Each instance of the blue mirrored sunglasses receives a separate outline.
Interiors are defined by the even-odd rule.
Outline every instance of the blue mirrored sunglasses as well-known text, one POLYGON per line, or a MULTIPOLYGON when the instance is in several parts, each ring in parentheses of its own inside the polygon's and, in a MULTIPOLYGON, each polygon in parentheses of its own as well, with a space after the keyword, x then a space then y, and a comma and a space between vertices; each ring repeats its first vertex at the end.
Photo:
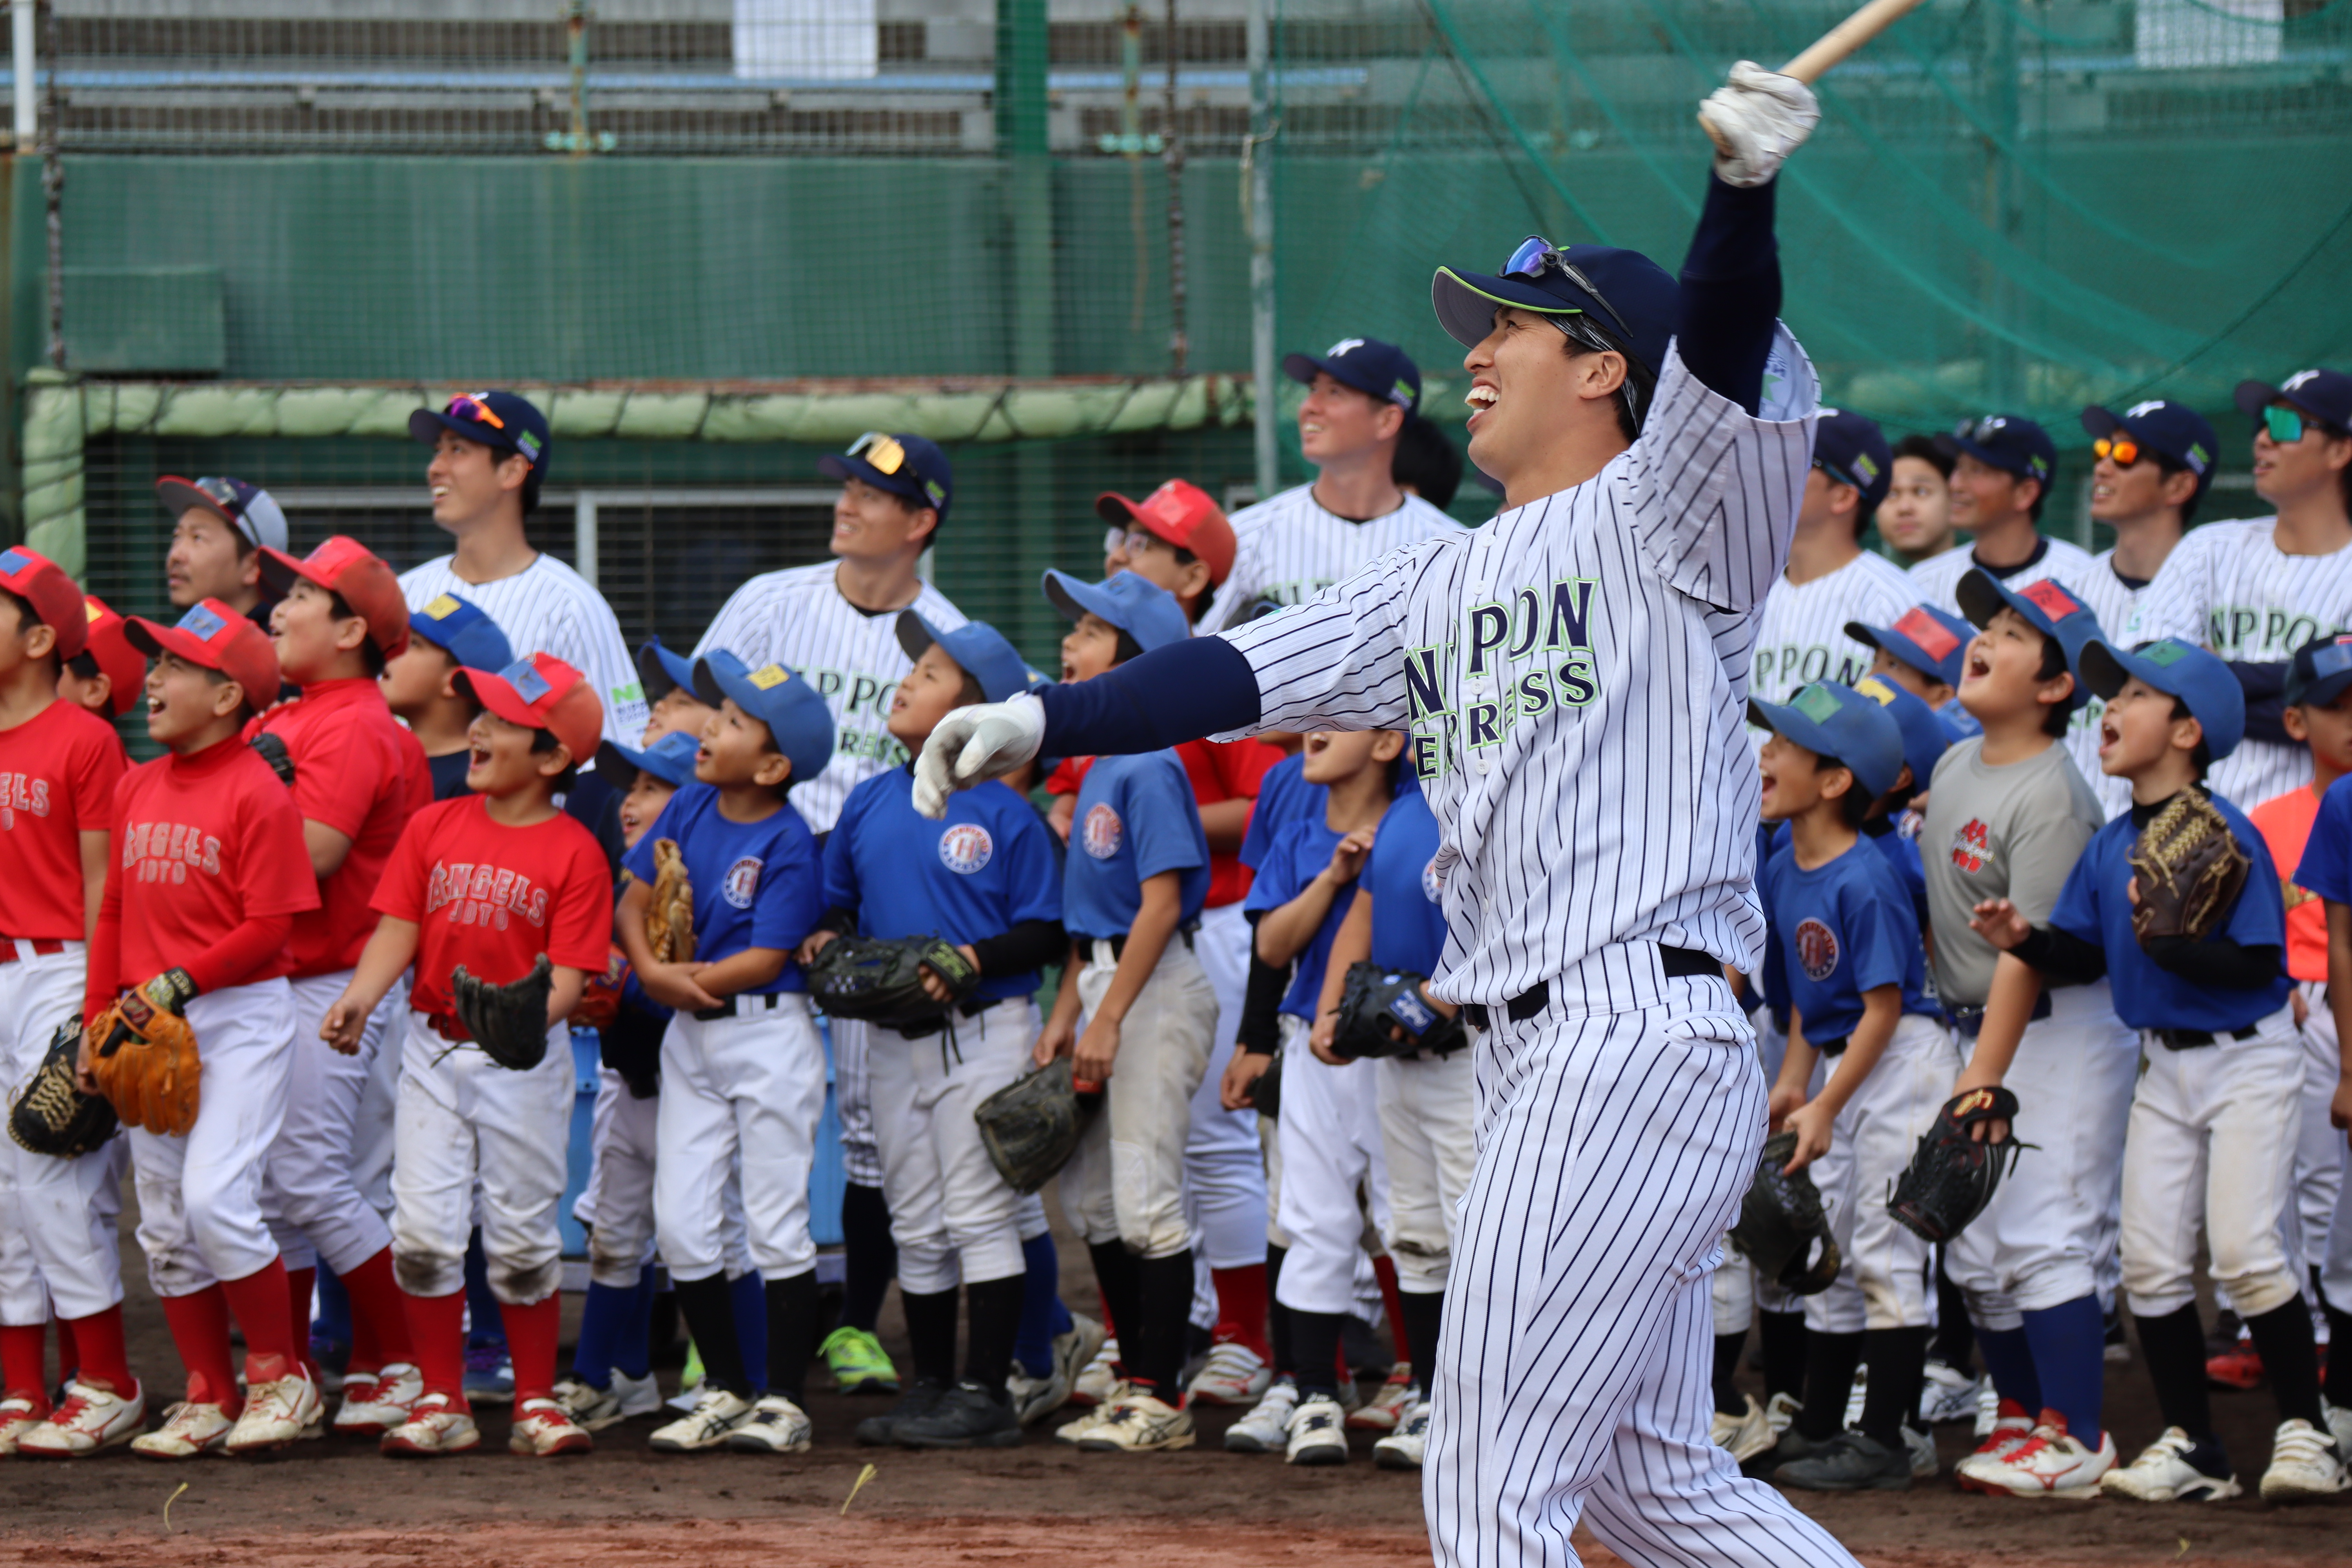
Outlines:
POLYGON ((1601 310, 1622 335, 1632 336, 1622 318, 1581 268, 1570 261, 1560 250, 1541 236, 1529 236, 1514 252, 1498 272, 1498 276, 1523 278, 1530 281, 1539 281, 1547 269, 1556 269, 1581 289, 1601 310))

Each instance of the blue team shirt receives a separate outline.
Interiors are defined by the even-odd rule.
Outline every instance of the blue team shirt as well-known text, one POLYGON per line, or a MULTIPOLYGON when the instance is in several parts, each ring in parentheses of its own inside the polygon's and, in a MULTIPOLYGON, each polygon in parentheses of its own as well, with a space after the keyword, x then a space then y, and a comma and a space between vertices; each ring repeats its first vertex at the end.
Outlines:
POLYGON ((1320 815, 1327 793, 1320 786, 1308 784, 1303 778, 1303 752, 1295 752, 1272 767, 1262 776, 1249 826, 1237 858, 1255 873, 1263 864, 1280 829, 1290 820, 1303 815, 1320 815))
POLYGON ((1209 851, 1189 777, 1173 750, 1139 755, 1098 757, 1089 769, 1076 799, 1065 871, 1063 910, 1065 925, 1075 939, 1106 939, 1129 933, 1139 910, 1141 883, 1150 876, 1180 870, 1181 926, 1195 925, 1204 904, 1211 876, 1209 851))
MULTIPOLYGON (((872 775, 852 789, 824 849, 825 903, 856 913, 861 933, 877 940, 935 934, 961 946, 1000 935, 1024 921, 1060 920, 1061 890, 1051 831, 1024 799, 999 781, 950 794, 944 820, 933 821, 914 811, 911 765, 872 775)), ((972 994, 992 1001, 1033 994, 1041 981, 1037 970, 984 977, 972 994)))
MULTIPOLYGON (((754 947, 793 951, 815 927, 824 910, 823 873, 814 837, 798 812, 787 803, 760 823, 732 823, 719 813, 717 787, 691 781, 677 791, 624 862, 625 869, 649 886, 655 881, 654 844, 664 837, 677 842, 693 889, 697 962, 716 962, 754 947)), ((798 963, 788 963, 775 981, 747 991, 757 995, 806 990, 798 963)))
POLYGON ((2352 905, 2352 774, 2333 783, 2324 795, 2294 878, 2294 884, 2322 900, 2352 905))
MULTIPOLYGON (((1277 834, 1244 901, 1244 910, 1268 910, 1292 902, 1328 867, 1333 852, 1345 835, 1328 826, 1320 812, 1311 817, 1293 817, 1277 834)), ((1318 1009, 1332 943, 1354 898, 1359 884, 1352 882, 1339 890, 1327 915, 1306 947, 1297 956, 1292 984, 1280 1003, 1279 1011, 1313 1022, 1318 1009)))
MULTIPOLYGON (((2127 885, 2133 875, 2126 859, 2140 835, 2128 812, 2106 823, 2091 839, 2064 884, 2049 924, 2105 949, 2116 1015, 2134 1029, 2179 1028, 2223 1032, 2245 1027, 2285 1006, 2293 983, 2283 970, 2266 985, 2248 990, 2202 987, 2154 963, 2134 936, 2127 885)), ((2210 797, 2252 862, 2243 890, 2220 932, 2242 946, 2284 946, 2284 919, 2282 889, 2263 837, 2232 803, 2217 795, 2210 797)), ((2318 845, 2327 808, 2325 802, 2309 842, 2318 845)))
POLYGON ((1799 867, 1792 845, 1780 844, 1767 863, 1762 889, 1770 928, 1779 940, 1785 983, 1809 1043, 1822 1043, 1850 1035, 1864 1018, 1864 993, 1889 984, 1900 986, 1903 1013, 1933 1016, 1937 1010, 1924 994, 1925 959, 1919 927, 1908 895, 1886 857, 1860 841, 1822 866, 1808 870, 1799 867))
POLYGON ((1433 868, 1440 843, 1440 827, 1426 800, 1417 789, 1403 790, 1383 816, 1360 879, 1360 887, 1372 897, 1370 961, 1385 970, 1434 976, 1446 938, 1446 922, 1442 905, 1443 886, 1433 868))

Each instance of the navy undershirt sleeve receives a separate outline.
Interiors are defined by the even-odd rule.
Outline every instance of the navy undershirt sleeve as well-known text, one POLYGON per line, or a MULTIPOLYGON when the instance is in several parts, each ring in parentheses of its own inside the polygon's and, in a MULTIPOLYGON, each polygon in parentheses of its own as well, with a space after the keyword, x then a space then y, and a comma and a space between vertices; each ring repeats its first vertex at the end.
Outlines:
POLYGON ((1734 187, 1710 175, 1707 196, 1680 276, 1677 339, 1683 363, 1699 381, 1754 416, 1760 405, 1764 371, 1782 295, 1774 225, 1776 180, 1756 187, 1734 187))
POLYGON ((1255 672, 1241 651, 1221 637, 1195 637, 1155 648, 1091 680, 1045 687, 1037 692, 1046 719, 1042 755, 1061 756, 1148 753, 1220 732, 1251 729, 1260 721, 1260 693, 1255 672))
POLYGON ((2226 661, 2244 691, 2245 708, 2244 738, 2282 744, 2299 745, 2284 729, 2284 684, 2289 667, 2286 663, 2226 661))

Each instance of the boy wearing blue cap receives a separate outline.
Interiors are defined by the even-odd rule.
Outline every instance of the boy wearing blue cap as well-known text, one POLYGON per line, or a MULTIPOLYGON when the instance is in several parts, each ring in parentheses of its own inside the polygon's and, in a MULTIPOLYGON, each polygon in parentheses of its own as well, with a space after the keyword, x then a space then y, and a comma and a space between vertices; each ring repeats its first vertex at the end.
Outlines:
POLYGON ((694 682, 694 659, 667 648, 656 636, 639 647, 635 665, 649 708, 642 744, 648 747, 662 736, 675 732, 698 738, 715 712, 698 694, 694 682))
POLYGON ((2015 590, 2053 575, 2073 584, 2088 579, 2093 558, 2077 545, 2042 534, 2039 525, 2055 479, 2056 447, 2042 426, 2020 416, 1996 414, 1961 422, 1951 433, 1935 437, 1937 448, 1954 463, 1949 483, 1951 524, 1973 539, 1971 550, 1949 550, 1917 563, 1909 573, 1919 600, 1947 611, 1966 611, 1957 597, 1958 581, 1971 570, 1980 570, 2015 590))
POLYGON ((1790 823, 1789 837, 1766 863, 1761 888, 1791 1000, 1787 1050, 1769 1103, 1774 1129, 1797 1134, 1791 1167, 1811 1166, 1846 1267, 1828 1291, 1804 1300, 1809 1350, 1804 1408, 1780 1443, 1780 1482, 1810 1490, 1908 1489, 1913 1477, 1903 1426, 1918 1404, 1930 1321, 1926 1245, 1868 1197, 1887 1190, 1935 1116, 1958 1062, 1925 986, 1925 962, 1915 904, 1890 860, 1861 841, 1862 826, 1903 781, 1906 764, 1901 727, 1877 698, 1832 683, 1803 686, 1786 707, 1751 700, 1750 719, 1769 732, 1759 758, 1764 820, 1790 823), (1840 1431, 1855 1367, 1866 1357, 1872 1370, 1859 1428, 1840 1431), (1834 1063, 1820 1090, 1808 1093, 1817 1062, 1834 1063))
POLYGON ((467 731, 479 706, 459 691, 454 678, 459 668, 503 669, 513 661, 509 641, 495 621, 480 607, 453 594, 439 594, 410 611, 408 646, 386 662, 379 679, 393 714, 406 722, 425 753, 436 802, 468 794, 465 779, 469 763, 467 731))
POLYGON ((2282 1419, 2261 1493, 2273 1502, 2336 1493, 2347 1484, 2322 1406, 2313 1329, 2281 1236, 2303 1080, 2284 966, 2284 909, 2276 870, 2259 835, 2234 805, 2203 788, 2205 772, 2242 738, 2243 694, 2222 661, 2181 641, 2165 638, 2131 654, 2094 640, 2080 656, 2085 679, 2106 699, 2102 764, 2132 783, 2132 811, 2103 827, 2074 868, 2046 924, 2031 924, 2004 900, 1980 905, 1974 928, 2006 952, 2002 971, 2059 986, 2111 977, 2118 1015, 2138 1031, 2144 1064, 2132 1101, 2124 1155, 2121 1251, 2124 1281, 2168 1430, 2126 1468, 2107 1471, 2101 1490, 2144 1501, 2216 1500, 2240 1492, 2210 1420, 2194 1276, 2200 1227, 2210 1250, 2210 1272, 2242 1314, 2269 1369, 2282 1419), (2138 934, 2134 915, 2142 895, 2130 859, 2144 830, 2187 792, 2210 801, 2252 863, 2242 889, 2204 938, 2138 934))
MULTIPOLYGON (((1845 635, 1876 650, 1866 674, 1885 679, 1921 700, 1942 719, 1954 740, 1979 732, 1980 726, 1957 700, 1965 653, 1977 630, 1964 617, 1929 605, 1918 604, 1885 626, 1849 623, 1845 635)), ((1924 793, 1927 781, 1922 779, 1918 785, 1924 793)))
POLYGON ((1983 1214, 1945 1247, 1945 1271, 1962 1291, 2000 1401, 1992 1430, 1957 1472, 1964 1488, 2003 1493, 2090 1496, 2116 1456, 2099 1419, 2105 1352, 2098 1270, 2113 1250, 2123 1135, 2137 1056, 2137 1037, 2116 1020, 2105 980, 2045 993, 2031 984, 2006 993, 1995 983, 2000 951, 1970 925, 1979 904, 2005 898, 2030 921, 2047 921, 2069 872, 2106 816, 2059 741, 2080 698, 2075 658, 2099 630, 2095 616, 2062 584, 2044 578, 2018 590, 1980 571, 1961 579, 1958 599, 1980 631, 1966 652, 1959 700, 1984 727, 1982 735, 1955 743, 1936 766, 1921 837, 1937 994, 1953 1017, 1968 1061, 1954 1093, 2006 1082, 2021 1101, 2015 1134, 2037 1149, 2019 1163, 1983 1214))
POLYGON ((750 670, 730 654, 715 651, 696 662, 695 689, 717 712, 701 735, 693 782, 681 787, 623 863, 634 880, 622 898, 615 923, 624 951, 647 997, 676 1009, 661 1047, 655 1203, 659 1246, 707 1373, 691 1411, 652 1434, 656 1451, 802 1452, 810 1446, 810 1423, 800 1404, 804 1361, 789 1350, 813 1342, 817 1300, 807 1189, 824 1093, 824 1054, 793 955, 823 913, 822 873, 814 837, 785 797, 795 780, 815 776, 833 755, 833 720, 809 682, 778 664, 750 670), (767 1343, 783 1352, 770 1359, 764 1391, 751 1383, 727 1272, 725 1190, 739 1180, 752 1259, 765 1280, 767 1343), (667 963, 654 959, 646 926, 658 846, 674 843, 693 889, 693 949, 667 963))

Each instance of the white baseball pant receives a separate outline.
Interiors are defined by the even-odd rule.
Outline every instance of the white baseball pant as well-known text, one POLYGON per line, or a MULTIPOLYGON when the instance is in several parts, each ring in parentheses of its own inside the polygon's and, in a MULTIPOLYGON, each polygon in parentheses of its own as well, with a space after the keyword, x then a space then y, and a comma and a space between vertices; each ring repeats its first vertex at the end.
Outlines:
POLYGON ((388 1225, 394 1207, 391 1180, 395 1148, 398 1089, 404 1054, 404 1041, 411 984, 404 974, 390 990, 382 1007, 387 1021, 372 1060, 370 1076, 355 1111, 351 1167, 352 1181, 363 1199, 388 1225))
POLYGON ((1374 1062, 1375 1094, 1386 1178, 1388 1221, 1382 1241, 1395 1264, 1401 1290, 1423 1294, 1442 1291, 1450 1270, 1462 1197, 1475 1164, 1476 1085, 1473 1053, 1465 1048, 1446 1058, 1388 1058, 1374 1062))
POLYGON ((1877 1063, 1833 1120, 1832 1148, 1809 1166, 1844 1264, 1828 1290, 1803 1300, 1808 1330, 1840 1334, 1933 1325, 1935 1297, 1929 1244, 1892 1218, 1885 1198, 1947 1100, 1959 1070, 1959 1055, 1949 1031, 1936 1018, 1905 1015, 1877 1063))
MULTIPOLYGON (((100 1193, 113 1163, 120 1140, 70 1160, 32 1152, 10 1140, 0 1141, 0 1322, 16 1328, 47 1322, 53 1300, 58 1316, 75 1320, 105 1310, 122 1300, 119 1246, 111 1215, 101 1212, 100 1193)), ((38 954, 25 939, 1 939, 11 952, 0 968, 0 1113, 12 1107, 43 1060, 57 1027, 80 1009, 86 975, 85 944, 68 942, 56 953, 38 954)))
POLYGON ((396 1118, 393 1237, 395 1278, 404 1291, 422 1297, 446 1297, 464 1289, 464 1261, 479 1186, 479 1215, 489 1284, 499 1301, 521 1305, 541 1300, 561 1286, 559 1205, 566 1182, 570 1120, 578 1089, 568 1030, 561 1024, 549 1031, 546 1058, 527 1071, 502 1068, 473 1045, 456 1047, 435 1031, 426 1016, 413 1011, 407 1016, 396 1118))
POLYGON ((1246 988, 1254 931, 1238 902, 1204 910, 1195 940, 1196 954, 1216 996, 1218 1008, 1208 1068, 1192 1097, 1191 1130, 1186 1149, 1186 1192, 1197 1228, 1196 1253, 1210 1269, 1263 1265, 1265 1256, 1268 1186, 1254 1110, 1225 1110, 1221 1100, 1223 1068, 1236 1040, 1246 988))
POLYGON ((1281 1015, 1283 1083, 1278 1132, 1283 1152, 1282 1225, 1292 1239, 1276 1288, 1278 1301, 1292 1310, 1325 1313, 1357 1312, 1356 1271, 1364 1254, 1365 1212, 1360 1194, 1370 1193, 1376 1226, 1384 1235, 1391 1226, 1376 1077, 1368 1060, 1333 1067, 1313 1057, 1307 1021, 1288 1013, 1281 1015))
POLYGON ((659 1250, 673 1278, 690 1283, 722 1272, 730 1254, 725 1190, 739 1176, 750 1260, 768 1280, 790 1279, 814 1268, 815 1249, 810 1228, 809 1184, 825 1089, 824 1047, 805 994, 738 995, 736 1016, 702 1020, 683 1013, 674 1016, 662 1045, 655 1200, 659 1250))
MULTIPOLYGON (((1191 1225, 1185 1215, 1183 1182, 1192 1098, 1206 1071, 1217 1014, 1215 994, 1191 946, 1173 937, 1122 1021, 1121 1040, 1100 1113, 1095 1117, 1059 1181, 1065 1213, 1089 1245, 1118 1240, 1141 1258, 1171 1258, 1190 1247, 1191 1225)), ((1083 1011, 1091 1017, 1109 988, 1118 965, 1108 941, 1096 940, 1077 981, 1083 1011)))
POLYGON ((883 1164, 874 1131, 867 1026, 863 1021, 828 1017, 825 1024, 831 1043, 835 1098, 846 1180, 852 1184, 879 1188, 883 1184, 883 1164))
POLYGON ((258 1272, 281 1256, 262 1213, 262 1188, 267 1158, 282 1125, 291 1072, 293 1012, 288 982, 275 979, 198 995, 187 1004, 184 1015, 197 1039, 202 1066, 198 1114, 186 1136, 159 1136, 134 1128, 130 1133, 140 1206, 139 1238, 147 1258, 150 1284, 158 1296, 181 1297, 258 1272))
POLYGON ((638 1281, 644 1263, 653 1255, 656 1226, 654 1195, 659 1098, 638 1099, 631 1092, 620 1072, 600 1067, 597 1095, 592 1114, 591 1172, 572 1214, 587 1229, 591 1279, 595 1283, 620 1289, 633 1289, 638 1281))
POLYGON ((2323 1268, 2329 1250, 2329 1235, 2344 1182, 2347 1144, 2346 1134, 2331 1125, 2329 1109, 2340 1072, 2338 1038, 2324 984, 2302 983, 2298 987, 2309 1012, 2299 1030, 2305 1060, 2304 1090, 2294 1164, 2291 1202, 2285 1223, 2289 1231, 2289 1255, 2301 1280, 2312 1268, 2323 1268))
POLYGON ((321 1261, 338 1275, 349 1271, 390 1244, 389 1226, 357 1185, 352 1160, 361 1109, 373 1080, 374 1062, 394 1017, 388 996, 363 1022, 358 1053, 345 1056, 318 1037, 320 1021, 350 984, 352 970, 289 980, 294 1013, 294 1032, 286 1116, 268 1156, 264 1186, 264 1210, 289 1268, 307 1268, 321 1261))
POLYGON ((933 1295, 966 1284, 1015 1277, 1025 1271, 1018 1224, 1019 1197, 994 1169, 972 1114, 982 1100, 1023 1076, 1041 1025, 1033 997, 1004 1000, 970 1017, 953 1015, 953 1028, 915 1038, 890 1028, 870 1025, 866 1033, 873 1089, 872 1106, 902 1290, 933 1295))

